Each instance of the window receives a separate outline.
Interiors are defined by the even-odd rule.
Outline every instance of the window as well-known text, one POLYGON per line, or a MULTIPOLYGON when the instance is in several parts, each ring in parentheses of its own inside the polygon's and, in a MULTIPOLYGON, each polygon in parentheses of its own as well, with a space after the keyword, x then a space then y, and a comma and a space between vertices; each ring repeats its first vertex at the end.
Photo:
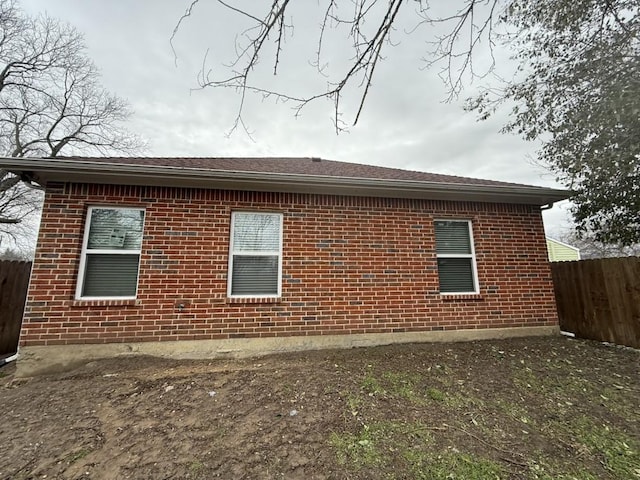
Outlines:
POLYGON ((471 222, 464 220, 435 220, 436 252, 440 286, 440 293, 449 294, 458 294, 479 293, 475 257, 471 227, 471 222))
POLYGON ((119 299, 136 298, 137 284, 145 212, 142 208, 89 207, 83 245, 76 298, 114 298, 119 299))
POLYGON ((282 229, 282 215, 273 213, 232 212, 229 268, 228 295, 236 297, 276 297, 280 295, 281 289, 282 229))

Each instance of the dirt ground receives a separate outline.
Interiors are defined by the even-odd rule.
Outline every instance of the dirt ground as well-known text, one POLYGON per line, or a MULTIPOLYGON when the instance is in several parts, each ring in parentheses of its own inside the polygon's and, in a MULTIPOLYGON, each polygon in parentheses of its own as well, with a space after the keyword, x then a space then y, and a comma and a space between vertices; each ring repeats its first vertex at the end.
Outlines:
POLYGON ((450 344, 420 344, 286 354, 247 360, 177 361, 147 357, 129 357, 96 361, 67 373, 16 380, 13 364, 0 369, 1 437, 0 479, 405 479, 640 479, 640 352, 586 341, 555 337, 470 342, 450 344))

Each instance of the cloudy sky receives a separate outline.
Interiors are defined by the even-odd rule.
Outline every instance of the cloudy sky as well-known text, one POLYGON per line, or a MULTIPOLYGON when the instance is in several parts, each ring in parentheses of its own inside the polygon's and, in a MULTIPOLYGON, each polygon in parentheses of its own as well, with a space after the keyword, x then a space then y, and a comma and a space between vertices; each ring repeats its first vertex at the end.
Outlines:
MULTIPOLYGON (((462 111, 463 99, 473 93, 474 85, 469 85, 458 101, 446 103, 447 92, 435 69, 425 70, 423 58, 433 31, 423 27, 409 34, 417 19, 410 6, 399 20, 393 39, 395 46, 386 49, 385 61, 380 64, 360 121, 347 132, 336 135, 333 125, 333 104, 322 100, 308 106, 296 117, 290 104, 250 95, 245 102, 243 118, 251 134, 251 138, 241 129, 229 134, 237 114, 240 97, 231 89, 198 89, 197 77, 208 51, 206 68, 214 77, 225 75, 224 64, 234 59, 234 42, 247 23, 214 0, 200 0, 191 17, 183 22, 173 41, 175 56, 169 41, 178 20, 192 0, 21 0, 22 9, 31 14, 46 13, 71 24, 84 34, 89 55, 101 71, 104 85, 110 91, 128 100, 135 113, 127 126, 148 141, 147 155, 166 156, 311 156, 334 160, 556 187, 553 177, 534 162, 536 146, 515 136, 498 133, 508 112, 500 113, 488 121, 477 122, 475 114, 462 111)), ((290 17, 296 27, 287 38, 278 77, 273 77, 271 59, 265 56, 255 73, 254 82, 260 86, 275 87, 297 96, 325 90, 327 80, 309 63, 314 56, 322 11, 317 2, 304 1, 302 10, 292 10, 290 17)), ((328 63, 328 74, 337 74, 345 67, 349 44, 343 32, 334 30, 325 43, 324 62, 328 63)), ((544 213, 547 230, 553 234, 569 227, 566 201, 544 213)), ((353 121, 358 91, 350 91, 343 104, 343 120, 349 124, 353 121)), ((250 5, 269 2, 236 2, 250 5)), ((258 7, 253 13, 263 16, 258 7)))

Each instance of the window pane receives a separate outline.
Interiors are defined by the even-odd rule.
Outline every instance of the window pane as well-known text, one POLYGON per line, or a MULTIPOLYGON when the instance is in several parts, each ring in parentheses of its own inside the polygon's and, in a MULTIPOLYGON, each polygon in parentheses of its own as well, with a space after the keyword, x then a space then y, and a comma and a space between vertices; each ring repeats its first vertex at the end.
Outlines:
POLYGON ((231 292, 232 295, 278 295, 278 265, 279 261, 278 256, 233 256, 233 266, 231 292))
POLYGON ((234 251, 279 251, 280 247, 280 215, 270 214, 246 213, 236 213, 234 216, 234 235, 233 239, 234 251))
POLYGON ((141 248, 144 217, 144 210, 138 209, 122 209, 94 208, 91 212, 90 226, 87 249, 113 249, 138 250, 141 248))
POLYGON ((439 254, 471 254, 471 245, 469 231, 469 226, 468 222, 454 221, 435 221, 436 252, 439 254))
POLYGON ((82 295, 90 297, 135 296, 137 283, 139 256, 138 254, 88 254, 86 258, 84 281, 82 295))
POLYGON ((474 293, 475 289, 474 283, 472 262, 472 258, 438 258, 438 268, 440 284, 440 293, 474 293))

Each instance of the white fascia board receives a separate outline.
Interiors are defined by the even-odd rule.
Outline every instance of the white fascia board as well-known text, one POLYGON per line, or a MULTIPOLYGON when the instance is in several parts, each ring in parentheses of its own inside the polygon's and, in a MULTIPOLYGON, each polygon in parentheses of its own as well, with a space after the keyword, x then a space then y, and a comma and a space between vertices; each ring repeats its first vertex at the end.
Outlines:
POLYGON ((402 180, 357 178, 260 172, 195 169, 167 166, 150 166, 58 159, 0 158, 0 168, 16 173, 26 173, 43 186, 50 182, 96 183, 199 188, 340 195, 443 200, 545 205, 568 198, 572 192, 535 186, 461 184, 402 180))

